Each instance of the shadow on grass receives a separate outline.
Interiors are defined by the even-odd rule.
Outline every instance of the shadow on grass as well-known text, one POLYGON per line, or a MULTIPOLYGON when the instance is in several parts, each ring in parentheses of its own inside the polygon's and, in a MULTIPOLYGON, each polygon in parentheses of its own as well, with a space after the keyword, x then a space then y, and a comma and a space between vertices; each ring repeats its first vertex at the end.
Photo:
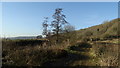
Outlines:
POLYGON ((87 53, 91 50, 89 49, 92 48, 92 44, 91 46, 90 44, 85 42, 80 42, 82 43, 78 43, 73 46, 68 47, 68 49, 67 54, 69 54, 65 57, 60 58, 52 62, 48 62, 42 65, 45 66, 69 66, 76 61, 85 61, 90 59, 89 55, 85 53, 87 53))
POLYGON ((51 61, 47 62, 42 65, 45 66, 71 66, 69 65, 76 61, 82 61, 90 59, 90 57, 86 55, 79 54, 75 53, 68 53, 68 56, 57 59, 59 60, 51 61))

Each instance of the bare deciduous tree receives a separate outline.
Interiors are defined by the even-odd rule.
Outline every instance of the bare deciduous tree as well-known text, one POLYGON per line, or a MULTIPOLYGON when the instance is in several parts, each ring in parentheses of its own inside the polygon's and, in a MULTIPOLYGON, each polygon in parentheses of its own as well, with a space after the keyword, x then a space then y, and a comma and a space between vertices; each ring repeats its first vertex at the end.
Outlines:
POLYGON ((45 19, 43 23, 42 22, 43 29, 43 33, 42 34, 46 36, 47 36, 48 32, 48 28, 47 30, 48 26, 48 17, 45 17, 45 19))
POLYGON ((63 29, 63 33, 64 33, 68 42, 69 45, 71 40, 71 43, 73 40, 73 43, 76 39, 76 34, 75 27, 69 24, 67 25, 65 25, 63 29))
POLYGON ((71 32, 75 30, 75 27, 69 24, 63 27, 65 28, 63 29, 65 33, 67 33, 71 32))

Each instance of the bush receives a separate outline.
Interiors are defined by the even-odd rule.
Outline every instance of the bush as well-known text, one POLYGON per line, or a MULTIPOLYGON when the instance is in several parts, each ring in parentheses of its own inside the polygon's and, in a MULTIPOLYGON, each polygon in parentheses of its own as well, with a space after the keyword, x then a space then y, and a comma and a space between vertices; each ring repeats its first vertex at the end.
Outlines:
POLYGON ((82 42, 78 43, 75 45, 81 48, 92 48, 92 45, 88 44, 90 43, 85 42, 82 42))
POLYGON ((82 51, 88 51, 90 50, 86 48, 92 48, 92 45, 88 44, 90 43, 83 42, 79 42, 81 43, 76 43, 76 44, 68 47, 69 50, 82 51), (87 49, 84 49, 85 48, 87 49))
POLYGON ((3 59, 4 57, 3 61, 2 59, 4 66, 7 65, 22 66, 30 65, 35 66, 39 66, 48 65, 45 63, 56 61, 57 59, 61 59, 62 58, 67 57, 68 54, 67 51, 59 49, 49 50, 50 49, 45 50, 47 49, 38 50, 34 49, 33 50, 29 49, 24 49, 20 50, 14 50, 16 51, 11 50, 8 55, 8 51, 4 51, 3 54, 3 59))
POLYGON ((90 31, 86 31, 85 34, 85 36, 92 36, 93 34, 94 33, 90 31))
POLYGON ((69 46, 68 49, 71 50, 75 50, 76 48, 76 46, 69 46))
POLYGON ((85 37, 81 39, 83 42, 84 42, 90 41, 90 38, 85 37))

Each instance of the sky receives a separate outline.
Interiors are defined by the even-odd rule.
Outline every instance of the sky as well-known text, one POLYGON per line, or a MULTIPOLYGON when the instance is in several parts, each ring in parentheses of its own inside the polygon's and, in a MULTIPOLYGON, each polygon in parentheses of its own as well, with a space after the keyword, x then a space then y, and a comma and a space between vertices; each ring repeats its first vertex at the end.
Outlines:
POLYGON ((2 3, 0 1, 0 37, 2 37, 2 3))
POLYGON ((69 2, 67 1, 72 2, 119 2, 119 0, 0 0, 3 2, 69 2))
POLYGON ((75 26, 76 30, 82 29, 85 28, 96 25, 98 25, 104 22, 105 21, 109 21, 118 18, 118 3, 116 2, 3 2, 2 5, 2 11, 1 10, 0 12, 2 12, 2 34, 3 38, 4 36, 7 37, 26 36, 34 36, 41 35, 42 33, 42 23, 44 19, 44 17, 49 17, 49 21, 50 23, 53 19, 52 16, 54 13, 56 8, 63 8, 63 14, 66 15, 66 19, 71 25, 75 26))

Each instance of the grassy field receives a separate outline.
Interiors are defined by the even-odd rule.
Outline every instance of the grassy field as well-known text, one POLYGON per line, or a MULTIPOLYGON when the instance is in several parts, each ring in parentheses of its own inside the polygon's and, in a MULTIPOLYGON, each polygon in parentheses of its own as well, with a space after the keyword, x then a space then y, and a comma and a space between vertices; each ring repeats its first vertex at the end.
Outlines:
POLYGON ((113 40, 95 41, 82 42, 78 42, 73 45, 70 45, 66 42, 65 42, 61 44, 54 45, 48 46, 46 42, 42 43, 42 45, 40 45, 40 42, 33 42, 36 40, 2 40, 3 45, 2 48, 3 53, 2 54, 2 61, 3 66, 117 66, 118 64, 118 47, 117 40, 119 39, 113 39, 113 40), (34 45, 30 45, 31 43, 29 44, 29 41, 33 41, 32 43, 37 43, 34 45), (24 43, 23 41, 27 42, 25 44, 25 45, 18 44, 18 42, 20 43, 24 43))

